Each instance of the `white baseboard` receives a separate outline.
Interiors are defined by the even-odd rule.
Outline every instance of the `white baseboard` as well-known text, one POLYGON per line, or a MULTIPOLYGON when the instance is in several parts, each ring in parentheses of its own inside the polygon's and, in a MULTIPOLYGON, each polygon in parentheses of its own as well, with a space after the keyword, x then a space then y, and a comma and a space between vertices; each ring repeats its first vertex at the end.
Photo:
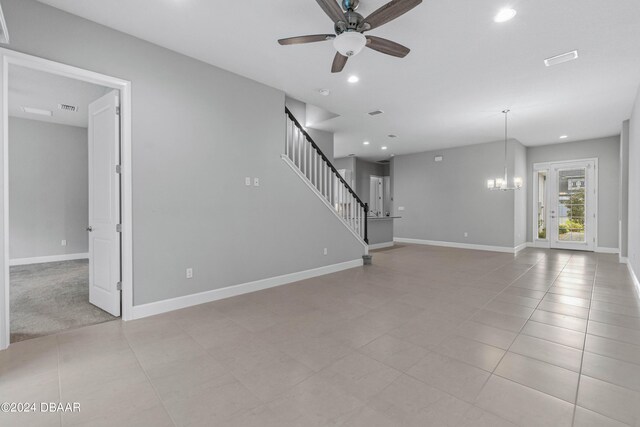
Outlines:
POLYGON ((514 248, 509 247, 495 246, 449 242, 414 239, 394 237, 394 242, 435 246, 455 248, 476 250, 497 252, 514 254, 527 247, 527 243, 514 248))
POLYGON ((134 306, 132 319, 138 319, 168 312, 240 295, 283 285, 294 282, 358 267, 363 265, 363 259, 356 259, 358 260, 349 261, 308 270, 236 285, 214 290, 174 298, 157 302, 134 306))
POLYGON ((394 246, 394 242, 384 242, 386 243, 370 244, 369 246, 369 250, 373 250, 391 247, 394 246))
POLYGON ((629 258, 620 256, 619 259, 619 263, 624 264, 628 264, 628 259, 629 258))
POLYGON ((516 253, 516 254, 521 251, 525 249, 529 246, 527 242, 526 242, 519 245, 514 248, 514 253, 516 253))
POLYGON ((611 254, 618 254, 620 253, 620 249, 618 248, 598 247, 596 247, 595 251, 596 253, 611 254))
POLYGON ((89 253, 79 253, 77 254, 68 254, 48 256, 27 258, 22 258, 10 259, 9 266, 17 266, 24 265, 45 263, 65 261, 84 259, 89 259, 89 253))
POLYGON ((640 300, 640 281, 633 268, 630 262, 627 262, 627 267, 631 275, 633 281, 635 285, 638 297, 640 300))

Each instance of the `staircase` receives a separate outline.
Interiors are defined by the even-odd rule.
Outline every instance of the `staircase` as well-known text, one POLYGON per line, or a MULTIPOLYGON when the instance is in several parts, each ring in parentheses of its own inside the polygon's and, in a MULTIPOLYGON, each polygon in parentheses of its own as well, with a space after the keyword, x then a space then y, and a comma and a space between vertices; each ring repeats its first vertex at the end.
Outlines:
POLYGON ((285 149, 282 158, 306 183, 337 216, 344 224, 364 245, 368 245, 367 227, 368 205, 361 200, 287 108, 285 108, 286 122, 286 134, 285 149))

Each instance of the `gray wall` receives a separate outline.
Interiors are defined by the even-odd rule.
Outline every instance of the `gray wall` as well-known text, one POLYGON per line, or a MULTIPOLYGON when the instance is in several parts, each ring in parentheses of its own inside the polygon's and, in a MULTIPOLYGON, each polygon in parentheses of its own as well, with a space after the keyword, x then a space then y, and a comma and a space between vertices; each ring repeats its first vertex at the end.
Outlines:
POLYGON ((2 4, 11 33, 12 49, 132 81, 133 157, 133 246, 134 304, 138 305, 356 259, 362 255, 363 248, 338 220, 281 159, 285 139, 284 93, 255 82, 55 9, 32 0, 4 0, 2 4), (261 187, 244 187, 245 176, 260 177, 261 187), (185 279, 186 267, 194 268, 194 279, 185 279), (329 248, 328 256, 323 256, 323 247, 329 248))
MULTIPOLYGON (((504 142, 496 142, 394 157, 393 162, 394 214, 403 218, 395 221, 395 237, 506 247, 513 249, 515 224, 514 217, 514 192, 489 191, 486 187, 487 179, 503 175, 504 155, 504 142), (434 162, 435 155, 444 155, 444 162, 434 162), (399 207, 405 207, 405 211, 398 211, 399 207), (468 237, 464 238, 464 232, 469 232, 468 237)), ((518 142, 510 141, 510 150, 512 154, 518 142)), ((513 153, 509 171, 511 177, 513 172, 513 153)))
MULTIPOLYGON (((598 181, 598 247, 618 248, 618 227, 620 156, 620 137, 612 137, 534 147, 529 147, 527 151, 528 177, 533 176, 533 163, 572 160, 590 158, 599 158, 598 181)), ((532 208, 533 193, 530 188, 527 197, 527 240, 532 242, 532 208)))
POLYGON ((623 123, 620 139, 620 168, 619 211, 620 231, 619 235, 620 241, 620 257, 628 257, 628 216, 629 204, 628 200, 629 196, 629 119, 623 123))
POLYGON ((629 196, 628 200, 629 208, 628 216, 629 220, 628 229, 628 256, 629 262, 635 273, 640 279, 640 223, 637 218, 640 218, 640 92, 638 92, 629 127, 629 196))
POLYGON ((523 178, 523 189, 514 192, 514 237, 513 248, 526 243, 527 239, 527 197, 530 179, 529 180, 527 169, 527 148, 518 141, 514 141, 513 145, 514 167, 514 176, 523 178))
POLYGON ((88 222, 88 148, 87 129, 18 118, 10 118, 9 123, 10 255, 10 259, 84 253, 88 252, 88 239, 86 229, 88 222), (61 246, 61 240, 67 240, 67 246, 61 246))
POLYGON ((334 159, 333 163, 335 168, 338 170, 350 170, 352 173, 352 182, 349 182, 349 184, 355 192, 356 190, 356 171, 357 173, 356 166, 356 157, 346 157, 342 158, 334 159))

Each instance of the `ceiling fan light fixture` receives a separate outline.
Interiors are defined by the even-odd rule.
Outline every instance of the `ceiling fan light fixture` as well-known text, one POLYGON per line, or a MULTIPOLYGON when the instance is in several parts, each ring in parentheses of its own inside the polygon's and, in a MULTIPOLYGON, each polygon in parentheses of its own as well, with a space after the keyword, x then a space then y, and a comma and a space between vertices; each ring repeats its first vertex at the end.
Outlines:
POLYGON ((334 40, 334 46, 337 51, 342 55, 346 57, 354 56, 361 52, 366 45, 367 41, 366 37, 362 34, 358 32, 354 31, 347 31, 337 36, 334 40))

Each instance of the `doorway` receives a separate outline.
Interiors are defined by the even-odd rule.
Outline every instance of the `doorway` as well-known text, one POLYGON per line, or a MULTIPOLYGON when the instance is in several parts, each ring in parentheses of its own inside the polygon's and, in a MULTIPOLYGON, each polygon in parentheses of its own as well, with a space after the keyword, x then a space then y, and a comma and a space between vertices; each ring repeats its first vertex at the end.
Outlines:
POLYGON ((370 178, 370 188, 369 207, 370 215, 373 216, 379 217, 384 215, 384 178, 382 177, 372 175, 370 178))
POLYGON ((597 181, 597 159, 580 160, 560 162, 540 163, 534 165, 533 233, 535 246, 571 250, 594 251, 597 246, 597 181))
MULTIPOLYGON (((0 310, 0 350, 6 348, 11 341, 12 321, 20 322, 19 312, 12 313, 13 293, 12 280, 24 283, 25 270, 30 270, 30 286, 22 287, 21 292, 30 287, 37 293, 22 300, 23 305, 42 297, 40 303, 58 302, 72 309, 74 300, 82 299, 101 315, 89 320, 89 324, 120 317, 128 321, 132 316, 131 167, 131 143, 130 82, 4 49, 0 49, 3 80, 0 110, 2 119, 4 184, 3 189, 3 219, 4 239, 3 274, 0 310), (10 178, 11 165, 12 109, 12 83, 14 71, 23 69, 33 73, 43 73, 52 78, 64 79, 77 84, 101 87, 102 93, 85 106, 76 106, 86 117, 86 170, 84 174, 87 201, 83 229, 86 251, 75 247, 55 259, 45 255, 28 256, 21 259, 13 255, 11 218, 17 218, 19 206, 15 205, 15 197, 11 197, 10 178), (66 293, 46 285, 65 280, 83 291, 85 296, 66 287, 66 293), (78 283, 80 277, 86 277, 84 284, 78 283), (62 273, 56 279, 51 273, 62 273), (53 296, 48 298, 44 295, 48 292, 53 296)), ((52 118, 54 110, 58 116, 73 109, 74 105, 62 101, 53 108, 40 108, 32 104, 26 113, 52 118)), ((82 239, 57 239, 57 246, 70 246, 82 241, 82 239)), ((72 327, 83 326, 81 318, 79 323, 65 322, 72 327)), ((36 319, 35 324, 46 324, 48 319, 36 319)), ((63 315, 70 315, 73 310, 63 308, 63 315)), ((71 193, 71 185, 66 185, 63 192, 71 193)), ((79 227, 75 222, 71 228, 76 232, 79 227)), ((30 207, 29 200, 22 205, 30 207)), ((76 177, 73 182, 83 181, 76 177)), ((53 227, 42 227, 49 230, 53 227)))

